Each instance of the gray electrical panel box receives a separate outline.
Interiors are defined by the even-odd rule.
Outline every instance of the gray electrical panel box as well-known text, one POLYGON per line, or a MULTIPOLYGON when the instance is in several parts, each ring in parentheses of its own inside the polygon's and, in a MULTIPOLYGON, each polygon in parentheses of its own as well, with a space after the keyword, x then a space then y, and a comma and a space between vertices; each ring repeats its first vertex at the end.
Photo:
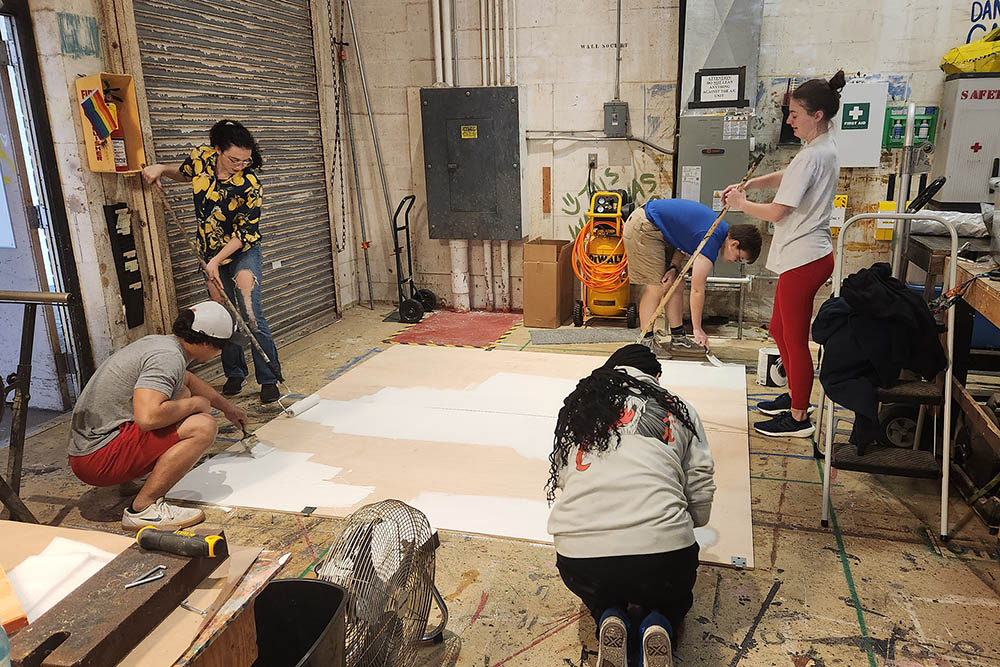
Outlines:
POLYGON ((429 237, 435 239, 519 240, 523 237, 521 226, 521 208, 518 92, 516 87, 461 87, 420 89, 429 237))
MULTIPOLYGON (((749 166, 751 116, 747 113, 727 113, 707 115, 685 115, 680 118, 680 130, 677 178, 674 197, 698 201, 718 212, 722 212, 721 192, 730 184, 739 182, 745 175, 749 166)), ((739 267, 735 264, 717 262, 713 275, 732 277, 739 276, 739 267)), ((729 224, 738 224, 744 222, 743 212, 729 212, 724 220, 729 224)))
POLYGON ((626 102, 617 100, 604 103, 604 132, 606 137, 628 137, 629 121, 628 106, 626 102))

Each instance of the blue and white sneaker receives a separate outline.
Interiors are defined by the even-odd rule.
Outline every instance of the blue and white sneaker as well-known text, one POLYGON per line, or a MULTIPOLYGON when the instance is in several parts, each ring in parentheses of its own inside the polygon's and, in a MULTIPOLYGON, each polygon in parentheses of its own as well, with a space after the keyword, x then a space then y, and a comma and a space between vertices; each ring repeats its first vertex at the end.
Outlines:
POLYGON ((771 419, 754 424, 754 428, 758 433, 770 437, 810 437, 816 429, 809 419, 801 421, 795 419, 790 412, 783 412, 771 419))
POLYGON ((627 667, 627 653, 628 635, 627 618, 622 611, 615 609, 607 609, 601 619, 598 641, 599 645, 597 663, 597 667, 627 667))
MULTIPOLYGON (((786 392, 776 397, 772 400, 762 401, 757 404, 757 410, 762 414, 770 416, 776 416, 784 412, 791 410, 791 399, 790 394, 786 392)), ((812 414, 815 409, 811 404, 808 408, 808 413, 812 414)))

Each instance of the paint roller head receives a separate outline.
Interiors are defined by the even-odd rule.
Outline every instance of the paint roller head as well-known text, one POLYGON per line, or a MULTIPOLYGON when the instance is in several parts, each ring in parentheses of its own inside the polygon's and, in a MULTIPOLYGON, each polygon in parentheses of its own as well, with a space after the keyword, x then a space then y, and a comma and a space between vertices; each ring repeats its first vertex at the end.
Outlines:
POLYGON ((318 394, 311 394, 311 395, 295 403, 286 410, 287 414, 292 417, 297 417, 307 410, 317 405, 320 401, 318 394))

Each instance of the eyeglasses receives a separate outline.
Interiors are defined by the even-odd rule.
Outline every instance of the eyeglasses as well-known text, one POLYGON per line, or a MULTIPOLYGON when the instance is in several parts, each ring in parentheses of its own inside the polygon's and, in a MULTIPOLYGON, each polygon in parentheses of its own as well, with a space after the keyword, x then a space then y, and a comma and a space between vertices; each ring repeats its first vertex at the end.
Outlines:
POLYGON ((228 155, 223 154, 223 155, 231 166, 239 168, 249 165, 253 162, 252 158, 243 160, 239 160, 232 157, 228 155))

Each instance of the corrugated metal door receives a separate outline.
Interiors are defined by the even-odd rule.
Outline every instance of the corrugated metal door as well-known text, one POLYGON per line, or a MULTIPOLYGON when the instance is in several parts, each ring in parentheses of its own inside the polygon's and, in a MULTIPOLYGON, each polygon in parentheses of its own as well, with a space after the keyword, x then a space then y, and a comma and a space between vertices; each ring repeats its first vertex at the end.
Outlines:
MULTIPOLYGON (((335 317, 334 277, 309 0, 134 0, 133 4, 157 161, 177 164, 187 156, 191 148, 208 143, 208 130, 222 117, 241 121, 256 137, 266 164, 258 174, 264 188, 260 231, 263 237, 263 304, 274 337, 286 339, 297 329, 335 317)), ((173 225, 168 226, 169 240, 178 306, 184 308, 208 296, 196 259, 173 225)), ((170 202, 191 234, 196 223, 190 186, 164 181, 170 202)))

